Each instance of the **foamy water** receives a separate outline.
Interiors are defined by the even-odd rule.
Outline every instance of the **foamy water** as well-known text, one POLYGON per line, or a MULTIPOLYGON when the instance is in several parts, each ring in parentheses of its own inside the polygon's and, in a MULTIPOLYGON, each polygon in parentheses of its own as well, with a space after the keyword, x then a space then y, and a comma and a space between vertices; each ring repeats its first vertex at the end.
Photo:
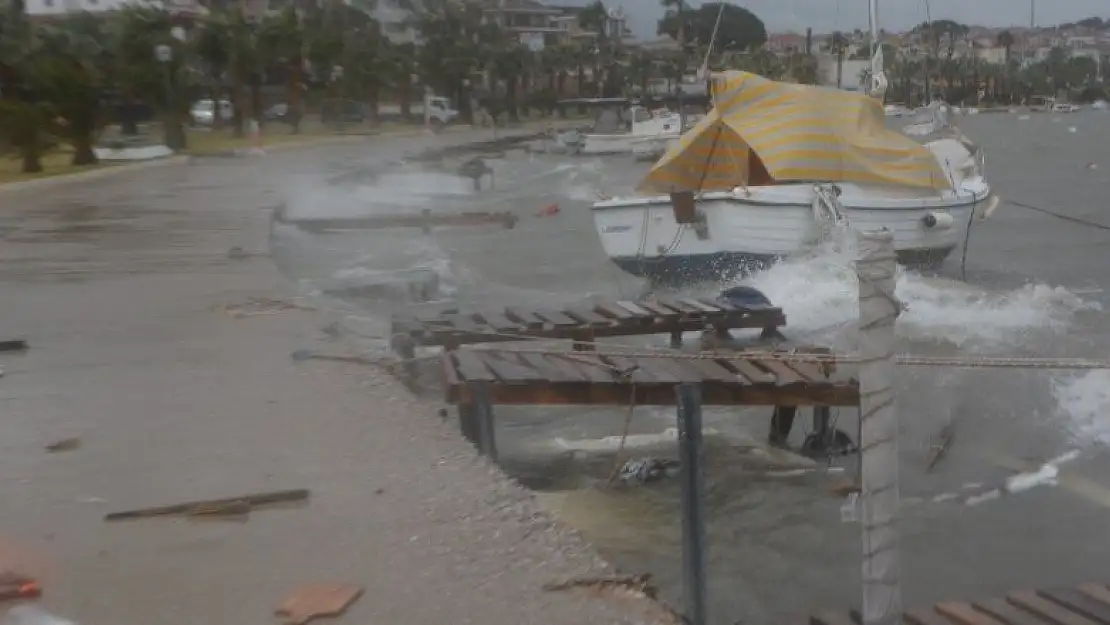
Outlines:
MULTIPOLYGON (((1029 330, 1064 330, 1077 312, 1098 309, 1098 303, 1088 302, 1066 289, 1043 284, 1032 284, 1010 291, 991 291, 951 279, 923 276, 917 273, 900 269, 896 280, 896 296, 909 306, 897 322, 900 336, 913 339, 943 341, 962 346, 972 343, 1004 343, 1029 330)), ((812 332, 852 322, 858 317, 858 290, 852 255, 827 251, 821 254, 785 261, 742 281, 763 291, 775 305, 783 308, 788 317, 791 330, 797 332, 812 332)))
POLYGON ((1094 370, 1079 374, 1063 376, 1057 379, 1053 385, 1053 393, 1063 416, 1066 417, 1070 432, 1075 443, 1082 446, 1097 445, 1110 445, 1110 370, 1094 370))

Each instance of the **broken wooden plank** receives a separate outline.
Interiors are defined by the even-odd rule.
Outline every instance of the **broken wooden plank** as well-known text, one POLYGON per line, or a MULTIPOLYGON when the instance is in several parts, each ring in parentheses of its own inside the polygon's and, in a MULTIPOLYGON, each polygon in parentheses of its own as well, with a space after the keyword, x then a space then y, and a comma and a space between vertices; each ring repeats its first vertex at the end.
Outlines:
POLYGON ((312 584, 299 587, 289 594, 276 611, 276 615, 285 619, 286 625, 302 625, 313 619, 321 617, 335 617, 343 614, 361 595, 363 590, 360 586, 338 583, 329 584, 312 584))
POLYGON ((953 421, 945 425, 941 430, 937 438, 937 442, 932 444, 926 467, 926 473, 931 472, 939 462, 947 453, 954 439, 955 433, 955 422, 953 421))
POLYGON ((1020 591, 1007 594, 1008 602, 1036 615, 1054 625, 1098 625, 1096 622, 1037 595, 1035 591, 1020 591))
POLYGON ((166 506, 140 509, 110 513, 103 518, 107 521, 113 521, 185 514, 192 510, 207 506, 212 507, 232 504, 236 502, 245 502, 253 507, 278 503, 294 502, 307 500, 310 495, 309 489, 295 489, 291 490, 277 491, 210 500, 202 500, 166 506))

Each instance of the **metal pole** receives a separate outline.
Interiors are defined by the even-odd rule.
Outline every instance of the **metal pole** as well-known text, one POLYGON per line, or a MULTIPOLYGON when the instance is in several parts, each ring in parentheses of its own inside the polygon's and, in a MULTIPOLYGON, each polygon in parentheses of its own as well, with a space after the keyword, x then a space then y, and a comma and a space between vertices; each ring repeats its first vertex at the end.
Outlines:
POLYGON ((680 134, 685 130, 684 96, 683 79, 685 75, 686 64, 686 60, 685 56, 686 52, 685 31, 684 16, 684 0, 678 0, 677 6, 678 24, 678 40, 680 55, 678 77, 677 84, 678 88, 677 99, 677 106, 679 110, 680 134))
POLYGON ((702 435, 701 390, 697 384, 681 384, 676 389, 679 452, 681 463, 681 490, 683 561, 682 575, 683 581, 683 606, 688 625, 706 625, 708 597, 707 586, 706 537, 704 501, 704 486, 702 462, 702 435))
POLYGON ((897 421, 892 381, 894 358, 895 320, 901 311, 901 304, 894 295, 896 267, 892 233, 884 228, 879 231, 858 232, 860 255, 856 268, 859 281, 860 414, 861 480, 860 496, 863 556, 862 571, 862 625, 902 625, 899 540, 897 525, 899 497, 897 421))

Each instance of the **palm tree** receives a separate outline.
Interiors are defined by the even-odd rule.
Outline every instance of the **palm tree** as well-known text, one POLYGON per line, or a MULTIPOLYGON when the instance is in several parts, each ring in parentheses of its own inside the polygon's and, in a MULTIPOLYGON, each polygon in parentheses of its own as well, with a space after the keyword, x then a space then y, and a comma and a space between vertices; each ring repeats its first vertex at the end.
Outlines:
POLYGON ((830 38, 830 51, 836 56, 837 66, 836 76, 837 88, 842 88, 844 56, 848 47, 848 41, 844 34, 839 31, 835 31, 830 38))
POLYGON ((109 54, 104 46, 106 40, 101 21, 88 14, 75 14, 54 25, 38 29, 39 48, 33 70, 35 74, 39 97, 51 105, 54 133, 67 139, 74 149, 72 165, 94 164, 98 161, 93 148, 97 132, 101 125, 101 103, 105 89, 105 75, 110 65, 109 54))
POLYGON ((0 95, 0 136, 9 144, 18 149, 22 162, 22 173, 35 173, 43 171, 41 156, 46 142, 46 126, 51 116, 51 107, 39 100, 34 80, 36 76, 32 62, 37 56, 39 43, 35 37, 24 12, 13 5, 3 15, 0 24, 0 72, 2 91, 0 95))
POLYGON ((997 37, 997 45, 1004 48, 1004 55, 1006 66, 1010 64, 1012 47, 1015 45, 1015 38, 1009 30, 1004 30, 997 37))

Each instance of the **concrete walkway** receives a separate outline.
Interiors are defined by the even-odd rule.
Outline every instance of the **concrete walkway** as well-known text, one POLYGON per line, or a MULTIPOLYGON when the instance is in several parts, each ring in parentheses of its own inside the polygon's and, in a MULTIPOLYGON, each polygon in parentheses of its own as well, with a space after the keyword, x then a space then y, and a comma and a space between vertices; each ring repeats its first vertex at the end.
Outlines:
POLYGON ((396 158, 402 151, 487 137, 478 131, 436 138, 377 139, 248 159, 144 170, 92 181, 6 194, 0 216, 0 339, 27 338, 32 349, 24 355, 0 355, 5 375, 0 381, 0 568, 17 568, 42 576, 47 610, 87 625, 171 625, 271 623, 284 594, 302 582, 341 581, 364 585, 366 592, 341 623, 544 625, 653 622, 658 615, 649 603, 542 591, 542 584, 560 576, 604 572, 604 566, 583 542, 550 522, 527 494, 474 454, 432 404, 418 402, 379 371, 332 363, 293 363, 289 353, 318 341, 320 318, 303 310, 235 319, 223 309, 252 297, 282 298, 287 286, 264 254, 232 261, 230 247, 265 252, 271 207, 294 180, 305 185, 332 163, 396 158), (288 488, 312 488, 307 507, 256 511, 243 523, 166 518, 116 523, 101 520, 108 511, 288 488), (70 436, 82 439, 80 449, 49 455, 42 446, 70 436))

